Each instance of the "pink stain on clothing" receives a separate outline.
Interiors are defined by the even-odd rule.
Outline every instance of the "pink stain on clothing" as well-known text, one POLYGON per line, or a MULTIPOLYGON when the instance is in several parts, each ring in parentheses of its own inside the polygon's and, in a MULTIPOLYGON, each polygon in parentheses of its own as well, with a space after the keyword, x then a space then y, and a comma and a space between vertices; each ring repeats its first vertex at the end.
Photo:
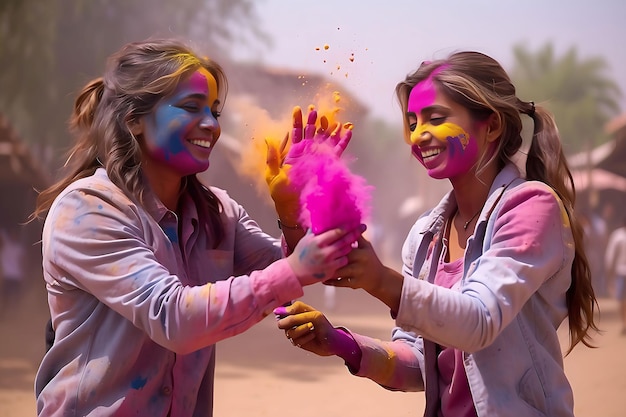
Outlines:
POLYGON ((300 222, 305 228, 311 228, 314 233, 318 234, 334 228, 353 228, 364 222, 370 215, 371 194, 373 187, 369 185, 363 177, 353 174, 348 167, 348 161, 336 156, 330 143, 305 140, 293 145, 289 152, 296 155, 303 154, 307 156, 298 158, 298 163, 293 165, 288 172, 289 179, 298 188, 303 190, 300 196, 301 207, 300 222))

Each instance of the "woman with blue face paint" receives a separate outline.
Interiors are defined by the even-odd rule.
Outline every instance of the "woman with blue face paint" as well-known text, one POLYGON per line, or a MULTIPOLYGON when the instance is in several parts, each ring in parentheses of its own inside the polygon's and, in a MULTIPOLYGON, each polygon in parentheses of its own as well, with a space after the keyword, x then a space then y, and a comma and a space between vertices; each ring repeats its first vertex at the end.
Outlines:
MULTIPOLYGON (((282 241, 267 235, 225 191, 202 184, 195 175, 209 168, 209 157, 220 135, 219 116, 227 90, 226 79, 219 65, 173 40, 155 40, 129 44, 110 57, 104 76, 87 84, 77 97, 70 123, 77 138, 60 181, 40 194, 35 216, 47 213, 42 238, 43 262, 54 340, 41 363, 36 378, 37 413, 41 416, 126 416, 137 415, 171 417, 212 416, 215 343, 242 332, 263 319, 273 309, 303 295, 303 286, 323 281, 348 262, 346 256, 362 230, 333 230, 317 235, 293 228, 285 232, 282 241)), ((297 192, 286 183, 285 162, 275 150, 269 153, 267 179, 279 216, 297 216, 297 192)), ((314 134, 316 118, 312 116, 304 129, 300 113, 294 114, 294 140, 331 138, 341 152, 350 137, 350 131, 314 134)), ((294 218, 280 217, 288 225, 294 218)))
POLYGON ((368 241, 360 238, 347 266, 339 269, 331 285, 363 289, 386 304, 396 322, 391 341, 381 341, 332 326, 321 312, 300 302, 275 309, 279 325, 296 346, 322 356, 337 355, 344 359, 352 374, 371 379, 388 390, 425 391, 426 405, 424 416, 487 416, 573 416, 573 393, 563 369, 563 355, 556 330, 567 317, 570 340, 568 354, 579 342, 591 347, 591 333, 598 330, 593 318, 597 303, 592 289, 589 267, 583 248, 582 230, 574 212, 574 187, 553 118, 543 107, 519 99, 507 74, 495 60, 478 52, 458 52, 445 59, 424 63, 397 86, 396 93, 402 108, 406 137, 412 153, 434 179, 447 179, 453 187, 437 206, 423 214, 411 228, 402 250, 403 269, 399 273, 381 263, 368 241), (522 147, 522 117, 527 117, 534 127, 529 147, 522 147))

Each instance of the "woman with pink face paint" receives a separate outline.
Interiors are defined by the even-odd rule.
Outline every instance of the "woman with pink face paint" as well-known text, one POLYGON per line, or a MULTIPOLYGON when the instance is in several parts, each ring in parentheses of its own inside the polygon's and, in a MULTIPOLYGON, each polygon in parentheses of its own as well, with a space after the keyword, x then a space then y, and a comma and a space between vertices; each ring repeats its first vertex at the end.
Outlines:
POLYGON ((389 390, 425 391, 426 402, 425 417, 454 416, 530 416, 573 417, 573 393, 563 369, 563 355, 556 330, 567 318, 569 327, 569 353, 579 342, 591 347, 591 333, 598 330, 593 315, 597 307, 582 241, 582 230, 574 212, 575 191, 554 120, 544 108, 519 99, 507 74, 495 60, 479 52, 458 52, 442 60, 426 62, 397 85, 396 92, 402 108, 406 137, 414 156, 433 179, 447 179, 453 187, 437 206, 422 215, 411 228, 402 250, 403 267, 401 273, 382 265, 369 242, 362 237, 349 257, 350 263, 337 271, 338 279, 327 282, 340 287, 361 288, 388 305, 396 324, 390 341, 382 341, 332 326, 321 312, 300 302, 276 309, 278 324, 295 345, 322 356, 337 355, 344 359, 351 374, 368 378, 389 390), (527 147, 523 146, 522 123, 524 117, 535 126, 527 147))
MULTIPOLYGON (((316 235, 292 228, 279 240, 263 232, 246 211, 223 190, 203 184, 195 175, 209 168, 209 157, 220 135, 219 116, 227 90, 226 79, 219 65, 173 40, 154 40, 129 44, 110 57, 104 76, 89 82, 78 95, 70 123, 77 138, 60 181, 40 194, 35 216, 47 213, 42 238, 43 266, 54 338, 42 361, 36 377, 37 413, 41 416, 118 416, 187 417, 212 415, 216 342, 250 329, 275 308, 303 295, 303 287, 331 277, 337 268, 347 265, 347 255, 364 228, 353 230, 334 229, 316 235)), ((269 153, 267 179, 280 219, 291 225, 298 213, 297 192, 286 184, 286 162, 274 151, 269 153)), ((295 114, 294 136, 299 140, 332 138, 341 153, 351 132, 315 135, 303 133, 315 131, 315 116, 303 129, 301 114, 295 114)))

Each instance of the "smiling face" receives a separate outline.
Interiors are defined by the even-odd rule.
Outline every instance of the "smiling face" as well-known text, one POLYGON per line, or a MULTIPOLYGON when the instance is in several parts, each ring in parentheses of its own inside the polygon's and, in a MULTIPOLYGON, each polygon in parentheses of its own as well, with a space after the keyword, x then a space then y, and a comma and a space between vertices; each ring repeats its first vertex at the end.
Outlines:
POLYGON ((480 151, 485 142, 484 138, 487 127, 487 122, 477 122, 472 119, 467 109, 449 99, 438 91, 431 77, 437 74, 437 70, 425 80, 419 83, 411 90, 408 101, 407 112, 411 133, 410 138, 413 154, 427 170, 429 176, 438 179, 458 177, 471 171, 479 159, 480 151))
POLYGON ((205 68, 196 71, 181 82, 173 93, 159 102, 151 114, 144 116, 140 121, 139 131, 132 132, 137 136, 141 135, 144 158, 148 161, 150 166, 156 166, 164 172, 171 172, 180 177, 205 171, 209 165, 209 156, 221 132, 220 125, 217 119, 219 106, 217 80, 205 68))

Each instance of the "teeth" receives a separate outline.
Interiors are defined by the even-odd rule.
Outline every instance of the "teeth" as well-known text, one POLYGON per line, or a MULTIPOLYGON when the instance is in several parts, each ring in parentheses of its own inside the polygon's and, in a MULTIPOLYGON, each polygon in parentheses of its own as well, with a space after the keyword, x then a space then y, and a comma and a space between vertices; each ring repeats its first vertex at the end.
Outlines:
POLYGON ((210 148, 211 146, 211 142, 206 140, 191 140, 191 143, 198 146, 206 148, 210 148))
POLYGON ((432 158, 436 156, 441 153, 442 149, 440 148, 436 149, 430 149, 422 152, 421 154, 423 159, 425 160, 429 158, 432 158))

